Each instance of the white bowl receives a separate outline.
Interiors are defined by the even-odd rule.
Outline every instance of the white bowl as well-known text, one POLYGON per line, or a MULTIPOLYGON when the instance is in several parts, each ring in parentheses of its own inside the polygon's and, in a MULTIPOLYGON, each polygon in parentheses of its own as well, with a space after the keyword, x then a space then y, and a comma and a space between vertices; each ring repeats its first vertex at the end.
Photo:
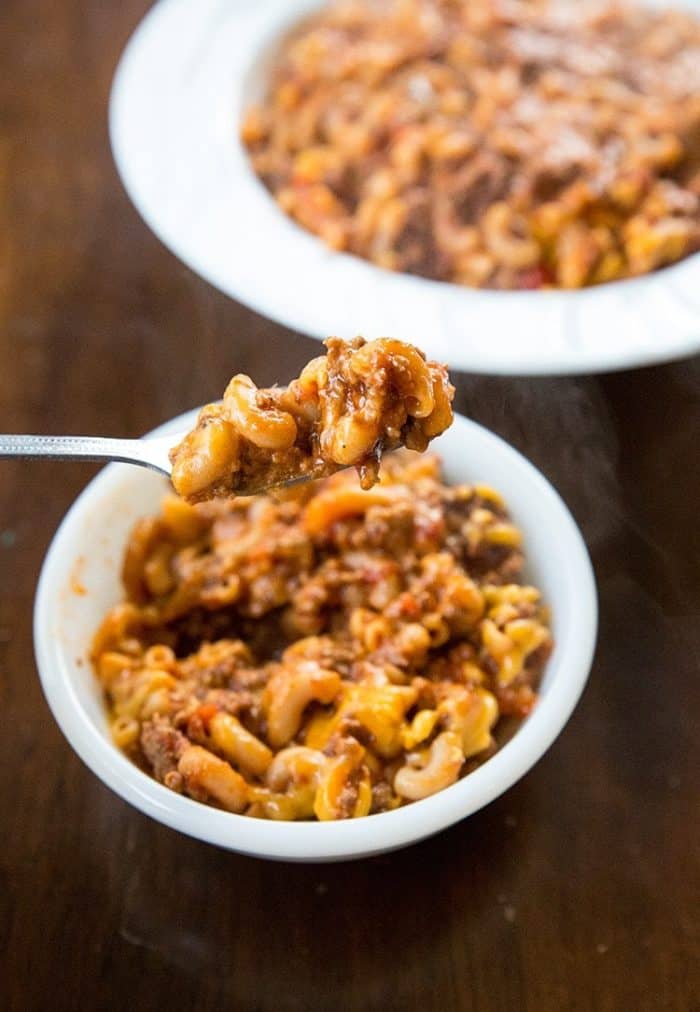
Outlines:
MULTIPOLYGON (((34 629, 37 661, 45 696, 62 731, 79 756, 105 784, 144 813, 191 836, 234 850, 261 857, 302 861, 324 861, 361 857, 405 846, 433 834, 479 810, 521 778, 549 748, 569 718, 586 682, 595 644, 597 621, 595 582, 584 542, 563 501, 538 471, 505 442, 477 424, 458 416, 452 428, 435 442, 450 482, 486 482, 502 492, 524 534, 528 563, 527 578, 541 588, 551 609, 555 647, 545 673, 537 706, 509 741, 479 768, 443 792, 395 811, 344 822, 306 823, 272 822, 226 813, 173 793, 137 768, 111 742, 99 687, 88 660, 90 641, 106 610, 123 597, 118 574, 127 534, 138 517, 156 511, 166 483, 155 474, 123 464, 111 464, 94 479, 76 501, 58 529, 43 566, 36 599, 34 629)), ((159 428, 157 433, 179 432, 194 421, 194 411, 159 428)))
MULTIPOLYGON (((612 283, 581 291, 509 292, 479 291, 384 270, 356 257, 330 251, 320 240, 298 226, 282 212, 254 174, 238 136, 238 119, 262 85, 272 46, 290 24, 324 3, 320 0, 161 0, 141 23, 124 52, 115 77, 110 103, 110 135, 115 161, 125 187, 142 217, 164 244, 209 282, 268 317, 317 338, 392 335, 418 344, 429 356, 464 370, 487 373, 532 374, 593 372, 668 360, 700 351, 700 253, 644 278, 612 283)), ((697 10, 700 0, 684 0, 697 10)))

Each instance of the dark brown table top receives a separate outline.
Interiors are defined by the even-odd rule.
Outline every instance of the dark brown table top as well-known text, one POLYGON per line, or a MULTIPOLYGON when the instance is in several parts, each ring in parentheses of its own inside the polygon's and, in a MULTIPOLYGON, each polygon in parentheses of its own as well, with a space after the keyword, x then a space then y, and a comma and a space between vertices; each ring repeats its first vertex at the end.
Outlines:
MULTIPOLYGON (((306 1010, 528 1010, 679 1010, 700 1009, 698 812, 700 603, 700 358, 678 364, 602 377, 538 379, 458 378, 458 406, 523 450, 559 488, 583 528, 595 564, 602 608, 599 646, 588 689, 562 737, 527 777, 487 809, 421 846, 356 864, 307 866, 267 863, 215 850, 152 822, 107 790, 79 761, 61 735, 42 696, 33 660, 31 612, 39 566, 55 527, 94 469, 80 464, 0 463, 0 1008, 16 1010, 181 1009, 306 1010)), ((139 219, 118 183, 108 147, 106 105, 111 74, 126 38, 148 5, 142 0, 107 3, 4 0, 0 50, 0 429, 133 435, 219 393, 227 376, 242 369, 264 384, 292 376, 318 346, 253 314, 200 281, 163 248, 139 219)))

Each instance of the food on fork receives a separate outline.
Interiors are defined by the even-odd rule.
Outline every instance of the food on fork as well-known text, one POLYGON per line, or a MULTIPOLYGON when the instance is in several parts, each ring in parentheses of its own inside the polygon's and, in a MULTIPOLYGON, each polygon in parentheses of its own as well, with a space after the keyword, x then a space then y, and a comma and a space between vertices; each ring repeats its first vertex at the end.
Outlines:
POLYGON ((521 582, 524 559, 522 537, 497 491, 483 485, 446 485, 436 456, 401 450, 386 456, 379 485, 363 492, 349 470, 272 495, 189 504, 170 494, 158 515, 141 519, 130 536, 123 566, 125 599, 108 612, 93 642, 93 662, 106 699, 114 742, 141 768, 171 790, 226 811, 267 819, 327 821, 390 811, 446 789, 492 756, 536 703, 539 681, 552 647, 548 611, 537 588, 521 582))
POLYGON ((689 12, 609 0, 339 0, 303 22, 281 43, 265 97, 245 115, 241 133, 254 169, 284 212, 335 249, 353 253, 385 268, 475 287, 500 289, 575 288, 645 274, 700 249, 700 21, 689 12))
POLYGON ((445 366, 429 360, 413 345, 387 338, 366 342, 361 337, 347 342, 332 337, 326 341, 327 354, 313 359, 287 387, 257 388, 245 374, 232 377, 221 403, 204 406, 195 427, 171 453, 173 488, 191 503, 218 497, 253 494, 300 479, 320 478, 345 467, 356 466, 363 490, 376 483, 382 454, 400 447, 423 451, 453 420, 451 404, 454 394, 445 366))

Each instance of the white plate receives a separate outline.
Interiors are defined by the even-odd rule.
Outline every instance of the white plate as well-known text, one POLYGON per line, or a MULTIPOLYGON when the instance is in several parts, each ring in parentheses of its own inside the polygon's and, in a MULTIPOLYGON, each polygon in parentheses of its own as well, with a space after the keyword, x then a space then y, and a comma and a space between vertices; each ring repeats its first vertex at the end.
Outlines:
MULTIPOLYGON (((232 850, 262 857, 303 861, 322 861, 361 857, 404 846, 437 832, 482 808, 522 777, 548 749, 566 723, 586 683, 596 638, 597 616, 595 584, 585 545, 573 520, 559 496, 531 464, 499 438, 473 422, 457 416, 453 426, 433 444, 444 460, 447 478, 454 482, 486 482, 503 493, 524 536, 528 563, 527 578, 540 587, 551 609, 555 648, 547 666, 536 707, 511 740, 478 769, 444 791, 395 811, 342 822, 309 823, 271 822, 227 813, 201 804, 170 791, 137 768, 111 742, 98 685, 89 662, 90 642, 107 609, 121 599, 120 564, 129 530, 139 517, 156 511, 165 488, 164 479, 138 468, 114 463, 100 473, 75 502, 56 533, 42 569, 35 607, 34 634, 39 673, 48 702, 65 736, 82 759, 112 790, 146 814, 184 833, 232 850), (78 581, 85 593, 74 592, 78 581)), ((157 432, 181 432, 194 422, 194 413, 174 420, 157 432)))
POLYGON ((317 338, 389 335, 417 343, 429 356, 468 371, 510 374, 539 374, 601 371, 673 359, 700 351, 700 253, 647 277, 576 292, 487 292, 388 272, 355 257, 329 251, 322 242, 286 217, 253 173, 237 135, 242 112, 260 89, 271 47, 287 27, 323 3, 310 0, 161 0, 144 19, 126 48, 115 77, 110 103, 110 133, 115 160, 125 187, 143 218, 167 247, 209 282, 268 317, 317 338))

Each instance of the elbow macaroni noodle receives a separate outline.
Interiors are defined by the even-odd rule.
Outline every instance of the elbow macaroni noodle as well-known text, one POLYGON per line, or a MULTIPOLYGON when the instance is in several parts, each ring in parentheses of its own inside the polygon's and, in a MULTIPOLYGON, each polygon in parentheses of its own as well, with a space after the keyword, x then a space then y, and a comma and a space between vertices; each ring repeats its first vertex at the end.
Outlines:
MULTIPOLYGON (((123 560, 126 599, 108 613, 94 640, 93 661, 107 701, 114 741, 141 767, 170 789, 234 813, 279 820, 354 818, 391 810, 447 788, 492 754, 511 720, 524 717, 536 702, 537 685, 552 644, 545 607, 536 588, 518 582, 523 562, 521 538, 498 494, 491 488, 444 485, 437 458, 404 450, 385 458, 381 483, 364 492, 346 471, 278 495, 189 505, 169 495, 159 515, 138 522, 123 560)), ((428 385, 411 395, 426 418, 433 409, 428 385)))

